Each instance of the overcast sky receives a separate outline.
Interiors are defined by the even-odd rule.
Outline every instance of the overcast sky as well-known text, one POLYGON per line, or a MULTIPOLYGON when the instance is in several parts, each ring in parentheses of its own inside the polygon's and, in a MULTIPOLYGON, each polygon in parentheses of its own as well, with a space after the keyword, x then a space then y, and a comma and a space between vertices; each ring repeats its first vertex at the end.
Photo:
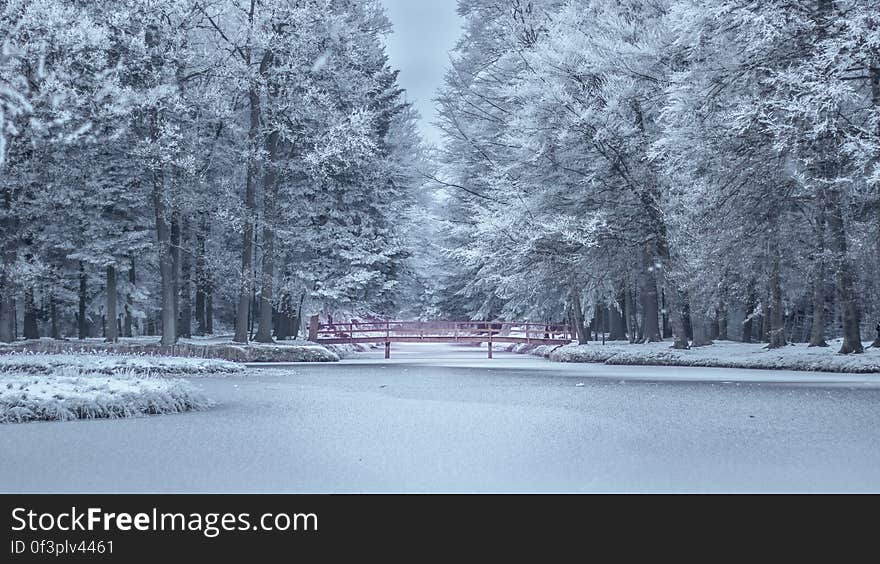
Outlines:
POLYGON ((436 90, 442 83, 445 70, 448 65, 448 52, 454 45, 460 34, 460 20, 456 12, 457 0, 381 0, 394 27, 394 32, 387 39, 387 50, 392 67, 400 69, 400 82, 407 91, 407 99, 414 103, 422 116, 421 129, 426 140, 435 143, 439 142, 439 132, 430 124, 435 120, 434 99, 436 90))

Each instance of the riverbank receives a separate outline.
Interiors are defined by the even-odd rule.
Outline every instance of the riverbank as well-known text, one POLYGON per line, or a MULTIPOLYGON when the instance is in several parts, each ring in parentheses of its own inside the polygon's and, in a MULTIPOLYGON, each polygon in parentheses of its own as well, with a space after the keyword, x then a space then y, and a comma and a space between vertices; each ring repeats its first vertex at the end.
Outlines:
POLYGON ((598 342, 582 345, 574 344, 554 347, 548 346, 513 345, 506 348, 512 352, 541 356, 554 362, 569 363, 600 363, 610 365, 701 367, 757 369, 869 374, 880 373, 880 349, 869 348, 870 342, 865 342, 866 352, 862 354, 841 355, 837 353, 842 342, 838 339, 829 341, 829 347, 809 347, 805 344, 793 344, 777 349, 767 349, 764 343, 744 343, 728 341, 717 341, 711 345, 683 350, 671 348, 671 342, 633 344, 619 341, 610 341, 603 344, 598 342))
POLYGON ((213 359, 218 359, 241 363, 276 362, 336 362, 349 350, 342 346, 336 351, 312 342, 301 340, 278 341, 270 344, 252 342, 245 344, 233 343, 230 336, 183 338, 174 346, 163 346, 156 337, 121 338, 117 343, 108 343, 96 338, 86 339, 52 339, 24 340, 0 345, 0 355, 12 353, 30 353, 34 354, 93 353, 213 359))

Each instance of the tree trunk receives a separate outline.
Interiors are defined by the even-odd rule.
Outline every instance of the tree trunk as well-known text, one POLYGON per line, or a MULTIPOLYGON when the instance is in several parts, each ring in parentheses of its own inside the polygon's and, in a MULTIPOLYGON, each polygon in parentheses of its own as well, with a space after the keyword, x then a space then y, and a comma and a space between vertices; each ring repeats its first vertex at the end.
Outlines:
POLYGON ((666 289, 665 293, 669 307, 669 311, 670 321, 672 328, 674 342, 672 348, 677 349, 689 349, 689 344, 685 325, 684 312, 684 299, 679 290, 669 285, 666 289))
POLYGON ((207 280, 206 265, 206 241, 207 221, 203 218, 196 233, 196 246, 195 279, 196 288, 195 299, 195 315, 197 326, 197 334, 202 336, 207 334, 206 312, 206 284, 207 280))
MULTIPOLYGON (((875 108, 880 110, 880 55, 875 50, 875 57, 873 58, 869 74, 871 83, 872 101, 875 108)), ((878 203, 878 207, 875 218, 877 231, 876 240, 876 253, 875 260, 880 259, 880 203, 878 203)), ((874 348, 880 348, 880 321, 878 321, 876 327, 876 336, 871 346, 874 348)), ((880 123, 878 123, 877 128, 875 132, 876 138, 880 139, 880 123)), ((880 163, 880 152, 876 156, 876 160, 880 163)))
POLYGON ((635 310, 635 300, 632 289, 626 286, 625 291, 625 315, 627 326, 627 331, 630 343, 634 343, 638 340, 637 333, 637 313, 635 310))
MULTIPOLYGON (((163 164, 154 162, 152 172, 152 198, 155 214, 161 289, 161 314, 162 328, 161 345, 172 346, 177 343, 176 286, 176 277, 168 206, 166 200, 163 164)), ((159 48, 160 38, 156 26, 150 26, 145 36, 145 42, 151 51, 149 70, 153 71, 162 64, 162 55, 159 48)), ((148 135, 152 143, 158 144, 161 133, 159 110, 155 104, 148 112, 148 135)))
POLYGON ((258 172, 258 164, 254 155, 258 146, 260 119, 260 95, 254 86, 249 91, 250 117, 250 124, 248 136, 249 147, 252 151, 247 160, 246 187, 244 202, 244 226, 241 271, 241 276, 234 341, 240 343, 248 343, 248 327, 251 313, 250 308, 254 284, 252 276, 254 222, 256 203, 256 184, 258 172))
POLYGON ((655 272, 654 257, 645 250, 643 257, 642 286, 641 296, 642 300, 642 324, 643 328, 642 333, 642 342, 658 342, 662 340, 660 331, 659 320, 658 286, 655 272))
POLYGON ((617 340, 621 341, 627 339, 626 314, 625 302, 626 302, 624 285, 621 282, 616 285, 615 294, 615 301, 608 307, 609 321, 609 340, 617 340))
POLYGON ((308 341, 316 341, 318 335, 319 325, 320 324, 319 315, 312 315, 309 320, 309 330, 308 341))
POLYGON ((87 338, 88 334, 88 328, 86 318, 87 284, 87 277, 84 264, 81 260, 79 263, 79 278, 78 301, 78 314, 77 318, 78 332, 78 339, 83 340, 87 338))
POLYGON ((768 349, 772 349, 784 347, 788 343, 785 328, 785 315, 783 307, 781 283, 780 270, 780 260, 777 238, 778 233, 774 225, 770 236, 774 238, 771 262, 771 269, 769 281, 770 287, 770 310, 767 316, 770 322, 769 339, 768 349))
POLYGON ((177 336, 175 304, 176 298, 174 279, 174 261, 172 253, 171 236, 171 231, 167 217, 167 210, 164 202, 162 173, 158 171, 154 176, 153 198, 156 216, 156 229, 157 233, 161 288, 161 320, 162 326, 161 345, 166 346, 173 346, 177 341, 177 336))
POLYGON ((712 345, 713 343, 710 333, 710 325, 712 322, 706 314, 700 302, 696 301, 696 292, 689 292, 690 314, 692 332, 692 338, 691 347, 698 347, 712 345))
POLYGON ((745 308, 745 319, 742 324, 742 343, 752 343, 753 324, 755 317, 756 302, 757 300, 754 289, 755 282, 751 280, 747 293, 745 308))
POLYGON ((117 308, 117 272, 115 266, 111 265, 106 268, 106 314, 105 337, 106 342, 118 342, 117 308))
POLYGON ((51 334, 51 338, 55 340, 59 340, 61 339, 58 315, 56 298, 53 294, 50 298, 50 314, 51 334))
POLYGON ((171 215, 171 246, 173 287, 174 297, 173 303, 176 322, 177 336, 180 337, 180 281, 181 259, 181 216, 178 210, 172 208, 171 215))
POLYGON ((205 321, 206 333, 209 335, 213 334, 213 294, 210 280, 207 284, 207 291, 205 301, 205 321))
POLYGON ((301 295, 295 310, 289 312, 290 323, 288 331, 288 336, 292 339, 297 339, 301 330, 302 318, 302 312, 305 296, 305 291, 301 295))
POLYGON ((273 130, 266 138, 266 149, 268 157, 268 164, 265 168, 263 177, 264 193, 263 239, 262 284, 260 294, 260 310, 259 329, 255 338, 257 342, 272 343, 274 263, 274 248, 278 193, 277 168, 277 157, 280 134, 279 130, 273 130))
POLYGON ((4 212, 3 225, 2 272, 0 272, 0 291, 2 295, 0 299, 0 341, 10 343, 15 340, 15 286, 11 271, 16 260, 16 249, 15 245, 16 239, 14 235, 16 228, 14 219, 12 215, 12 191, 8 187, 4 189, 4 212))
POLYGON ((580 292, 576 290, 572 290, 571 295, 570 293, 572 317, 576 337, 580 345, 588 344, 590 338, 584 320, 580 292))
POLYGON ((2 294, 2 298, 0 298, 0 341, 10 343, 14 341, 14 310, 15 308, 14 295, 10 278, 4 275, 2 294))
POLYGON ((825 339, 825 311, 826 305, 825 282, 825 219, 824 202, 820 202, 820 211, 817 220, 817 236, 816 263, 814 269, 812 289, 812 322, 809 347, 827 347, 828 345, 825 339))
POLYGON ((31 289, 26 289, 24 295, 24 307, 23 330, 23 335, 24 339, 39 339, 38 314, 32 291, 31 289))
POLYGON ((860 332, 860 316, 855 293, 853 275, 849 259, 842 205, 840 201, 841 197, 838 190, 828 190, 828 218, 831 246, 833 252, 837 274, 838 293, 840 305, 842 309, 844 341, 840 350, 841 354, 864 353, 860 332))
POLYGON ((281 297, 279 307, 275 313, 275 320, 274 325, 275 329, 274 334, 275 338, 279 340, 284 340, 288 339, 290 332, 290 324, 292 303, 289 294, 284 293, 281 297))
POLYGON ((179 296, 180 304, 178 333, 180 337, 190 338, 192 335, 192 265, 191 228, 186 218, 183 218, 181 222, 181 244, 179 249, 181 266, 180 275, 180 291, 179 296))
POLYGON ((726 303, 722 303, 717 311, 717 325, 718 329, 717 336, 718 340, 728 340, 728 325, 729 321, 728 316, 728 311, 726 303))
POLYGON ((129 287, 126 293, 125 315, 124 319, 123 334, 124 337, 133 337, 134 316, 133 309, 134 309, 132 292, 134 291, 136 281, 135 258, 131 256, 128 272, 129 287))

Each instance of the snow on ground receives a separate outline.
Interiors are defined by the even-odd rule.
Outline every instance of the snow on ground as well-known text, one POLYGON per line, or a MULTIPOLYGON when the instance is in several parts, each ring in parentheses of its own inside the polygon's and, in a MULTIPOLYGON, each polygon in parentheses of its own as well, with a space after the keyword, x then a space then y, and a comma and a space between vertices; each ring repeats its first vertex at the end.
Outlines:
POLYGON ((220 336, 198 337, 180 340, 178 344, 172 347, 162 347, 156 337, 121 338, 118 343, 106 343, 102 339, 94 338, 79 340, 63 340, 43 339, 17 342, 10 344, 0 344, 0 353, 24 352, 53 354, 74 352, 89 353, 113 353, 131 355, 159 355, 204 358, 218 358, 238 362, 334 362, 339 360, 339 355, 318 344, 303 340, 286 340, 268 344, 252 342, 245 344, 233 343, 229 334, 220 336))
POLYGON ((111 376, 93 372, 84 372, 74 365, 54 368, 51 373, 28 373, 5 371, 0 374, 0 423, 17 423, 42 420, 65 421, 75 419, 120 418, 208 409, 213 404, 189 383, 183 380, 158 377, 142 371, 115 370, 111 376))
POLYGON ((47 354, 37 353, 17 353, 0 355, 0 373, 45 374, 52 374, 63 368, 72 368, 82 373, 117 374, 121 373, 182 376, 218 375, 236 373, 245 369, 242 365, 224 360, 191 358, 169 357, 153 355, 129 355, 100 352, 92 353, 47 354))
POLYGON ((0 490, 8 492, 581 492, 880 491, 880 382, 872 375, 703 368, 654 367, 551 363, 532 356, 499 352, 489 361, 485 349, 442 345, 392 344, 390 361, 377 349, 337 363, 268 367, 241 375, 197 380, 219 404, 209 411, 154 418, 0 426, 0 490))
POLYGON ((779 349, 767 350, 764 344, 750 344, 727 341, 716 341, 713 345, 685 350, 672 349, 669 341, 657 343, 635 344, 624 342, 593 343, 582 345, 575 344, 558 347, 514 347, 515 352, 526 352, 544 357, 556 362, 571 363, 601 363, 613 365, 668 366, 683 366, 810 371, 844 373, 880 373, 880 350, 869 347, 863 355, 837 355, 841 341, 829 341, 829 348, 811 348, 804 344, 790 345, 779 349))

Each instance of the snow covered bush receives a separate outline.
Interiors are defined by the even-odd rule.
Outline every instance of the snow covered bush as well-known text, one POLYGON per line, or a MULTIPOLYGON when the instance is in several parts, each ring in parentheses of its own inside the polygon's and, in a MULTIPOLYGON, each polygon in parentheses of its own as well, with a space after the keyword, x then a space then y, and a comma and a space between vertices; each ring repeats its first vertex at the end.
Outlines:
POLYGON ((313 343, 305 343, 292 345, 284 344, 275 345, 252 343, 246 346, 229 345, 229 349, 240 349, 242 355, 241 360, 246 362, 337 362, 340 357, 326 347, 313 343))
POLYGON ((84 373, 75 367, 64 367, 57 370, 52 375, 7 372, 0 374, 0 423, 17 423, 33 421, 64 421, 78 419, 119 418, 174 413, 207 409, 214 404, 187 382, 181 380, 158 377, 152 374, 129 371, 120 371, 112 375, 84 373))
POLYGON ((83 354, 44 354, 14 353, 0 356, 0 373, 33 374, 55 374, 58 370, 69 368, 82 374, 95 373, 112 375, 120 373, 183 376, 212 376, 236 373, 245 370, 241 365, 225 360, 136 355, 103 354, 99 353, 83 354))

